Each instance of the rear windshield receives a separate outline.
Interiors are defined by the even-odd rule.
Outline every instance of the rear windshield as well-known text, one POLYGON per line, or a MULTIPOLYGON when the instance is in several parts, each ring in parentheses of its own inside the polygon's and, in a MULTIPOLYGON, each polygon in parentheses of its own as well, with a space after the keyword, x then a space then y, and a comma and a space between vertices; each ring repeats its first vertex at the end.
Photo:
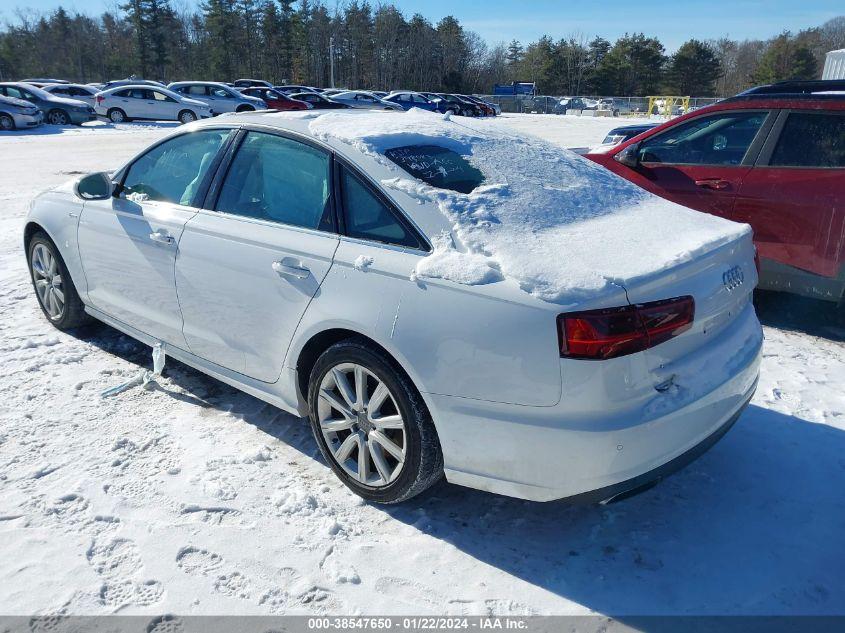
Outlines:
POLYGON ((469 164, 465 158, 451 150, 437 146, 429 145, 397 147, 386 151, 385 155, 393 162, 413 176, 434 187, 451 190, 462 193, 469 193, 484 182, 484 177, 481 171, 469 164))

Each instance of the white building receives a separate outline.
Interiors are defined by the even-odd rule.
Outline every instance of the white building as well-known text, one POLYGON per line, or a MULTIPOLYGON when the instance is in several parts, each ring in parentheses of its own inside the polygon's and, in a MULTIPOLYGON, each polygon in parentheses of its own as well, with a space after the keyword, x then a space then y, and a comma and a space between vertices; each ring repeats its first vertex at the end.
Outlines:
POLYGON ((829 51, 827 54, 822 76, 822 80, 835 79, 845 79, 845 49, 829 51))

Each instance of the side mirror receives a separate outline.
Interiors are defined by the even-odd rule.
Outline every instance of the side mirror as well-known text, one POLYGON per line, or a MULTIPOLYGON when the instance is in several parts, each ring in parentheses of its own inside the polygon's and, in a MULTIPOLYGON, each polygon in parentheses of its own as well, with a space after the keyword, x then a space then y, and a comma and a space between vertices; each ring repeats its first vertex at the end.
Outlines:
POLYGON ((108 172, 98 172, 84 177, 79 180, 74 187, 76 195, 85 200, 98 200, 107 199, 113 195, 115 185, 112 181, 108 172))
POLYGON ((636 168, 639 164, 639 155, 640 143, 635 143, 628 146, 613 157, 618 162, 630 168, 636 168))

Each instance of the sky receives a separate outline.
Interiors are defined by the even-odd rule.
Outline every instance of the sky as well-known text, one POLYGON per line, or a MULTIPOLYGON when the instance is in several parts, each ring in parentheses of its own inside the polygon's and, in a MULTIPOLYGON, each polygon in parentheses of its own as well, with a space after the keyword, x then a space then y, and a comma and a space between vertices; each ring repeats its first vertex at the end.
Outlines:
MULTIPOLYGON (((476 32, 489 43, 518 39, 524 44, 547 34, 556 39, 577 33, 590 37, 598 34, 612 41, 627 32, 639 32, 658 37, 670 53, 689 38, 706 39, 728 36, 737 39, 765 39, 786 30, 796 31, 821 24, 829 19, 845 13, 845 2, 838 0, 665 0, 462 0, 393 0, 394 4, 408 16, 418 12, 435 22, 445 15, 453 15, 467 28, 476 32)), ((15 6, 38 11, 49 11, 61 6, 94 16, 121 3, 117 0, 2 0, 0 19, 13 19, 15 6)), ((174 4, 198 5, 200 0, 173 0, 174 4)), ((337 0, 325 0, 329 7, 335 6, 337 0)), ((376 6, 380 0, 370 0, 376 6)))

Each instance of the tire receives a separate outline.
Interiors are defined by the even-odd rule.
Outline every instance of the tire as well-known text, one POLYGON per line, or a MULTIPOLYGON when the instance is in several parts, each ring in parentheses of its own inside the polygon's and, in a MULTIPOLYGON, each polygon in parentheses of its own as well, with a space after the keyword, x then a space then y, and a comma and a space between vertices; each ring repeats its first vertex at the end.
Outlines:
POLYGON ((50 323, 58 329, 64 331, 82 326, 92 321, 91 317, 85 313, 84 308, 65 264, 52 240, 42 231, 37 231, 31 238, 27 246, 27 258, 31 279, 40 308, 50 323))
POLYGON ((67 125, 71 122, 68 114, 64 110, 58 109, 54 109, 49 112, 47 118, 49 123, 55 125, 67 125))
POLYGON ((189 110, 182 110, 178 116, 178 120, 183 124, 187 124, 196 121, 197 117, 193 111, 189 110))
POLYGON ((4 113, 0 115, 0 130, 5 131, 10 131, 15 129, 15 124, 14 119, 9 115, 4 113))
POLYGON ((438 437, 429 413, 420 395, 407 376, 385 352, 363 340, 352 338, 333 345, 319 357, 310 374, 308 392, 309 417, 313 433, 323 455, 335 473, 350 490, 367 501, 384 504, 398 503, 419 494, 437 482, 443 476, 443 459, 438 437), (337 378, 339 373, 346 382, 347 394, 358 393, 357 384, 363 384, 365 397, 356 396, 352 407, 344 396, 337 378), (370 405, 378 399, 378 415, 374 417, 370 405), (388 393, 379 398, 376 393, 384 387, 388 393), (363 470, 360 448, 365 450, 363 470), (359 367, 363 380, 356 380, 359 367))
POLYGON ((121 123, 125 122, 129 120, 124 111, 119 108, 110 108, 107 113, 107 118, 113 123, 121 123))

